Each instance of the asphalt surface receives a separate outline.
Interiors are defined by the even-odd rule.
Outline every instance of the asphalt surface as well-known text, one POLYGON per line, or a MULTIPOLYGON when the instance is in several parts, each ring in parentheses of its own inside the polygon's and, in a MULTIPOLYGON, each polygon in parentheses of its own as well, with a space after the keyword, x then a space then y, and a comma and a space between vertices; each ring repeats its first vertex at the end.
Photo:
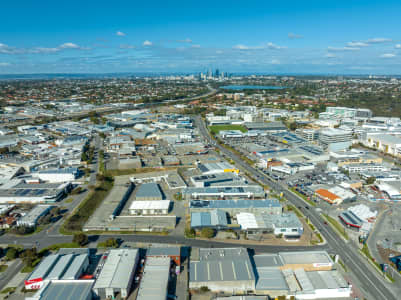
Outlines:
POLYGON ((17 259, 10 265, 9 266, 5 272, 1 273, 0 274, 0 291, 7 285, 18 272, 22 269, 23 265, 22 261, 19 259, 17 259))
POLYGON ((196 116, 195 122, 202 135, 208 143, 213 144, 225 155, 234 161, 237 166, 244 171, 248 172, 253 177, 260 182, 269 186, 278 193, 283 192, 285 198, 294 205, 301 208, 302 213, 313 223, 320 232, 326 241, 330 252, 338 254, 347 266, 347 267, 357 278, 361 284, 360 289, 364 291, 370 296, 368 299, 385 299, 389 300, 401 298, 394 296, 390 290, 392 287, 380 277, 376 270, 358 253, 356 249, 340 238, 331 227, 326 225, 323 220, 313 207, 311 207, 299 197, 290 191, 280 183, 275 181, 262 172, 250 166, 241 159, 235 154, 218 144, 212 139, 204 122, 199 116, 196 116))

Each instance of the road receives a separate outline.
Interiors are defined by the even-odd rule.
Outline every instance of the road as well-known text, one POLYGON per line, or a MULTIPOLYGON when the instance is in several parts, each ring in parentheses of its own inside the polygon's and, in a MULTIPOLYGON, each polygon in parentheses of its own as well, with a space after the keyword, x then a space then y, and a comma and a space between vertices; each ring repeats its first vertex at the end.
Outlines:
POLYGON ((0 274, 0 291, 7 285, 18 272, 22 269, 23 265, 22 261, 19 258, 9 265, 9 266, 5 272, 1 273, 0 274))
POLYGON ((261 183, 269 186, 278 193, 282 192, 287 200, 294 205, 301 208, 302 213, 315 225, 325 239, 330 251, 339 255, 349 269, 361 284, 360 288, 371 296, 371 300, 382 299, 393 300, 400 299, 391 293, 392 286, 383 280, 372 266, 364 260, 354 247, 343 240, 338 236, 331 227, 326 225, 317 211, 306 203, 299 197, 290 191, 280 183, 275 181, 262 172, 250 166, 234 153, 228 150, 222 146, 214 142, 204 122, 198 115, 195 119, 195 123, 201 134, 206 139, 208 143, 213 144, 224 154, 234 161, 236 165, 243 171, 247 172, 261 183))

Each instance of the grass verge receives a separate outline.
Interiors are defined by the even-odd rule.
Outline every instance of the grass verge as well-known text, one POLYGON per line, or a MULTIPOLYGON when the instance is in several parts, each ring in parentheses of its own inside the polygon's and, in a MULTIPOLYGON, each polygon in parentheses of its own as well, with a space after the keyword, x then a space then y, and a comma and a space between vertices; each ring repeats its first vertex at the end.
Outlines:
POLYGON ((9 265, 3 264, 5 265, 0 265, 0 272, 5 272, 7 270, 8 266, 9 265))
POLYGON ((211 125, 213 126, 209 126, 209 128, 212 134, 217 134, 221 131, 228 130, 239 130, 244 133, 248 131, 247 130, 244 126, 240 125, 211 125))
POLYGON ((349 239, 349 237, 345 230, 345 228, 336 220, 328 215, 324 214, 323 213, 324 218, 330 223, 335 230, 347 240, 349 239))
POLYGON ((316 206, 316 203, 310 200, 304 195, 297 191, 296 190, 295 188, 290 188, 290 190, 298 196, 300 197, 306 202, 310 205, 312 206, 316 206))
MULTIPOLYGON (((378 271, 382 273, 381 271, 382 269, 380 265, 371 255, 368 247, 367 244, 364 244, 363 248, 360 250, 370 261, 378 270, 378 271)), ((386 273, 385 274, 385 276, 389 279, 393 284, 395 281, 391 276, 390 274, 386 273)))
POLYGON ((82 231, 83 226, 87 222, 89 218, 100 205, 105 198, 106 198, 113 186, 114 181, 112 177, 108 176, 103 176, 96 186, 81 203, 69 218, 63 224, 60 229, 60 233, 65 234, 71 234, 82 231))
POLYGON ((18 287, 9 287, 4 289, 0 292, 2 294, 14 293, 17 288, 18 287))

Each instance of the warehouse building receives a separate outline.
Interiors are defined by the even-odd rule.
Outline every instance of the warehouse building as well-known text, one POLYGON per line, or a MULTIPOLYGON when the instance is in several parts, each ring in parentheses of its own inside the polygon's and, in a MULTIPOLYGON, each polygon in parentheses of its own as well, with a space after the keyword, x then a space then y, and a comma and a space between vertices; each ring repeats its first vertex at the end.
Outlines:
POLYGON ((321 251, 299 251, 297 252, 281 252, 277 254, 266 254, 254 255, 253 259, 255 267, 255 274, 257 279, 255 288, 257 294, 268 294, 272 297, 283 295, 293 296, 297 299, 305 299, 346 298, 350 297, 351 292, 351 288, 342 276, 337 270, 332 270, 333 263, 327 252, 321 251))
POLYGON ((167 299, 170 268, 170 262, 171 262, 169 257, 148 257, 145 262, 145 265, 142 277, 137 296, 136 300, 158 300, 167 299))
POLYGON ((17 222, 17 226, 31 227, 35 227, 39 218, 46 215, 53 207, 54 206, 46 205, 38 205, 32 209, 24 216, 20 218, 17 222))
POLYGON ((303 225, 295 214, 296 213, 271 214, 261 213, 255 214, 242 212, 236 215, 237 221, 240 226, 241 226, 241 230, 247 231, 248 235, 261 232, 273 233, 277 236, 281 235, 286 238, 287 237, 300 237, 303 233, 303 225))
POLYGON ((227 162, 218 162, 216 163, 208 163, 202 164, 204 163, 198 163, 197 165, 198 169, 202 172, 203 175, 217 174, 224 173, 232 172, 238 174, 239 170, 237 169, 232 165, 227 162))
POLYGON ((37 177, 41 180, 48 182, 54 183, 55 182, 71 182, 78 178, 78 177, 80 173, 79 169, 71 167, 67 168, 54 169, 46 170, 41 170, 35 173, 32 173, 33 176, 37 177))
POLYGON ((92 300, 92 287, 94 283, 94 280, 56 280, 52 281, 48 281, 44 284, 42 288, 32 296, 25 297, 25 300, 53 300, 57 299, 70 300, 92 300))
POLYGON ((136 200, 148 200, 146 201, 153 200, 163 200, 164 198, 162 191, 161 192, 159 185, 156 183, 152 182, 150 183, 144 183, 140 185, 137 189, 136 194, 136 200))
POLYGON ((191 181, 194 186, 200 188, 204 187, 221 186, 241 186, 245 184, 246 184, 246 182, 244 178, 239 176, 234 173, 219 173, 221 174, 202 175, 198 176, 194 176, 190 178, 191 181))
POLYGON ((0 186, 0 203, 53 203, 58 201, 64 197, 71 189, 72 187, 71 183, 42 183, 28 184, 21 181, 11 181, 6 184, 0 186))
POLYGON ((227 219, 227 213, 222 210, 215 209, 208 212, 191 212, 191 228, 197 229, 206 228, 211 228, 219 230, 228 228, 227 227, 228 222, 227 219))
POLYGON ((167 257, 171 259, 175 264, 175 265, 180 266, 181 264, 181 249, 182 248, 173 246, 174 247, 153 247, 153 246, 149 248, 148 249, 146 253, 146 258, 153 257, 167 257))
POLYGON ((255 185, 244 185, 246 186, 224 187, 207 187, 203 188, 189 187, 183 190, 182 193, 185 200, 200 199, 204 199, 208 200, 213 199, 244 199, 264 198, 266 194, 264 190, 261 186, 255 185))
POLYGON ((225 201, 217 200, 194 200, 190 201, 190 208, 191 212, 209 212, 216 209, 223 210, 231 215, 235 215, 242 212, 258 213, 275 214, 282 214, 282 206, 278 200, 272 199, 264 199, 262 200, 223 200, 225 201))
POLYGON ((129 209, 131 215, 167 215, 169 211, 171 203, 171 201, 169 200, 154 200, 152 201, 133 201, 129 209))
POLYGON ((85 272, 89 265, 89 254, 88 249, 60 249, 59 253, 47 256, 43 260, 28 277, 25 281, 25 288, 29 290, 39 289, 43 286, 45 282, 52 280, 76 280, 85 272))
POLYGON ((136 249, 112 249, 109 253, 105 263, 93 288, 96 295, 101 298, 114 298, 118 292, 123 298, 129 295, 139 258, 139 251, 136 249))
POLYGON ((199 249, 193 249, 191 256, 191 260, 189 268, 189 289, 198 289, 205 286, 214 292, 225 292, 233 295, 251 292, 255 291, 255 277, 253 268, 246 248, 203 248, 199 249))

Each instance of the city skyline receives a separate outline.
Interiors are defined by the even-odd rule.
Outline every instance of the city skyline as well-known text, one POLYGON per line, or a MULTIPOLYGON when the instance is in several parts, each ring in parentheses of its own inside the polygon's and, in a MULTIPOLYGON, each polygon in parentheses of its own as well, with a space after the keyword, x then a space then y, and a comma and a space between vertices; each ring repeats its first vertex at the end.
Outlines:
POLYGON ((397 21, 401 16, 401 4, 396 1, 355 1, 351 4, 345 1, 338 1, 334 4, 309 1, 302 3, 291 1, 282 4, 265 1, 252 1, 248 3, 221 1, 217 3, 205 1, 200 4, 193 4, 181 1, 175 1, 167 3, 156 1, 150 4, 125 2, 112 5, 104 1, 87 1, 83 4, 74 0, 67 3, 21 1, 17 4, 8 2, 4 4, 1 15, 3 32, 0 36, 0 74, 59 73, 159 72, 168 73, 201 72, 212 67, 222 69, 229 73, 316 74, 400 74, 401 39, 397 30, 397 21))

